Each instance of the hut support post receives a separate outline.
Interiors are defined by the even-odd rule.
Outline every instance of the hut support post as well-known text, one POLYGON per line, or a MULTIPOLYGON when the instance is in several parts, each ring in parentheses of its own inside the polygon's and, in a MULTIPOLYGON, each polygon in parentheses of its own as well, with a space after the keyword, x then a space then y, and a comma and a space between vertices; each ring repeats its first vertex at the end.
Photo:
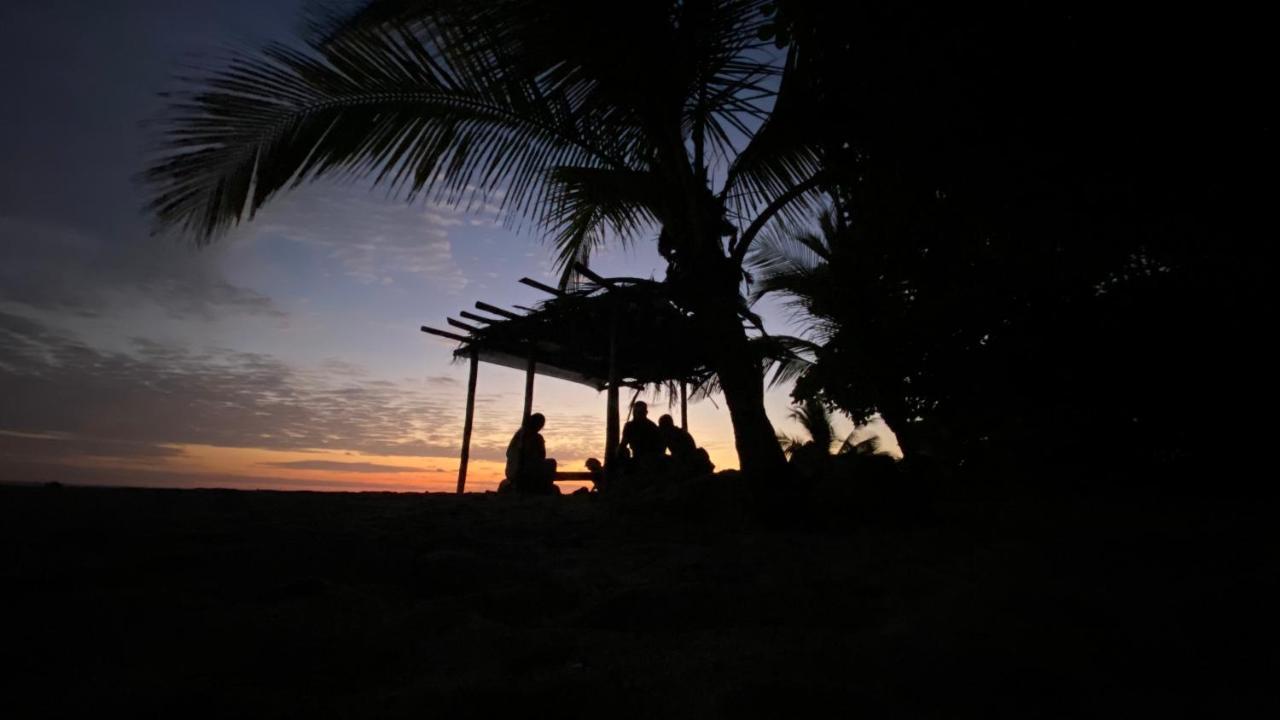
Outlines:
POLYGON ((527 366, 522 419, 522 426, 528 419, 532 413, 534 382, 536 371, 536 361, 531 353, 528 359, 527 366))
POLYGON ((478 350, 472 349, 470 353, 470 362, 463 434, 457 488, 457 493, 462 494, 464 490, 469 459, 469 448, 472 432, 474 416, 474 409, 478 370, 478 350))
POLYGON ((619 443, 618 388, 617 351, 617 316, 615 308, 611 314, 608 358, 609 362, 608 374, 605 452, 604 462, 607 468, 612 468, 619 443))
POLYGON ((681 379, 680 388, 680 400, 681 422, 681 428, 686 431, 688 430, 687 417, 687 382, 681 379))

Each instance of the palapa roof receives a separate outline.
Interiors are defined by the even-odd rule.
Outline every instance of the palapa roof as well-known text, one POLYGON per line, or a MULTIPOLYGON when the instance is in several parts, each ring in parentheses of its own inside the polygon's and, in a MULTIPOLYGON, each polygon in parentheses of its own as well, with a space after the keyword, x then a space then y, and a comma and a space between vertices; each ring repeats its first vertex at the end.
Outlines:
POLYGON ((619 385, 638 387, 652 384, 686 381, 699 386, 710 374, 702 340, 688 314, 671 300, 661 282, 631 278, 602 278, 583 267, 579 270, 594 282, 563 291, 524 277, 521 282, 549 293, 551 297, 520 314, 477 301, 476 308, 497 317, 487 317, 464 311, 460 315, 472 323, 448 318, 448 324, 466 333, 460 334, 423 327, 423 331, 457 340, 461 344, 454 352, 455 357, 466 358, 474 351, 482 361, 526 371, 531 355, 536 373, 579 383, 601 390, 609 386, 611 333, 616 332, 616 360, 619 385))

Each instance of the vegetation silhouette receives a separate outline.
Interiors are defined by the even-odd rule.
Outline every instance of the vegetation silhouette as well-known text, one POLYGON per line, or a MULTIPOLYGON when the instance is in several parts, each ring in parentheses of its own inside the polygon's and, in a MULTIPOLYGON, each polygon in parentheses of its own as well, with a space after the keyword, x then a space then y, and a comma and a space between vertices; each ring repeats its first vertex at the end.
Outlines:
POLYGON ((831 7, 781 0, 767 34, 804 51, 823 110, 814 116, 832 189, 832 210, 817 218, 815 234, 775 234, 754 247, 755 294, 779 293, 812 324, 808 338, 778 339, 800 358, 780 368, 782 377, 796 377, 796 400, 822 399, 859 421, 879 412, 893 428, 908 460, 926 458, 995 475, 1014 468, 1045 468, 1076 475, 1082 465, 1128 475, 1144 469, 1153 480, 1235 461, 1229 449, 1204 439, 1218 421, 1246 448, 1258 442, 1252 394, 1262 373, 1258 322, 1265 284, 1248 221, 1259 204, 1258 186, 1241 162, 1266 144, 1262 115, 1249 111, 1253 46, 1222 20, 1083 3, 1068 8, 1002 3, 977 8, 914 3, 849 3, 831 7), (1205 50, 1188 54, 1181 43, 1192 36, 1205 50), (1191 137, 1206 143, 1183 153, 1191 137))
POLYGON ((689 0, 673 3, 375 1, 312 18, 306 50, 275 44, 212 69, 174 95, 162 127, 165 153, 147 170, 158 225, 208 241, 288 188, 321 177, 359 178, 401 194, 466 205, 493 201, 512 224, 528 223, 548 233, 566 284, 602 243, 653 239, 668 264, 665 285, 714 349, 714 388, 724 392, 744 473, 768 477, 784 473, 785 457, 762 404, 764 364, 780 360, 773 380, 795 379, 797 401, 818 400, 861 422, 878 413, 894 431, 909 463, 924 460, 950 468, 1098 465, 1121 470, 1221 460, 1197 418, 1220 418, 1257 443, 1249 398, 1264 355, 1255 328, 1266 282, 1243 225, 1262 188, 1229 164, 1264 144, 1265 127, 1249 109, 1250 43, 1221 44, 1220 28, 1195 18, 1082 3, 1069 8, 999 3, 974 9, 920 3, 820 5, 789 0, 689 0), (785 294, 813 325, 803 339, 765 335, 749 301, 768 293, 785 294), (1215 52, 1193 56, 1182 52, 1181 37, 1200 37, 1215 52), (1190 136, 1212 140, 1204 152, 1178 152, 1190 136), (798 231, 826 203, 816 235, 798 231), (1144 57, 1163 63, 1149 73, 1144 57))
POLYGON ((1271 504, 1225 490, 1268 474, 1238 471, 1264 444, 1270 353, 1261 351, 1270 267, 1250 247, 1249 211, 1269 207, 1268 187, 1231 163, 1258 157, 1271 135, 1269 115, 1249 111, 1264 85, 1248 75, 1265 43, 1220 30, 1209 12, 1151 14, 1108 5, 753 2, 732 0, 637 3, 385 0, 317 21, 309 51, 274 46, 201 76, 170 108, 167 155, 150 170, 159 222, 208 240, 283 190, 318 176, 353 176, 458 203, 498 199, 510 217, 549 227, 566 268, 609 239, 653 238, 669 264, 669 294, 706 325, 747 478, 730 471, 613 495, 494 502, 484 494, 297 493, 0 486, 0 538, 8 612, 0 658, 13 671, 9 704, 53 717, 108 713, 348 717, 491 716, 508 711, 574 717, 866 714, 915 717, 1077 715, 1242 715, 1273 699, 1266 628, 1276 581, 1271 504), (776 481, 785 456, 761 405, 765 359, 780 358, 773 379, 795 379, 796 416, 810 437, 790 444, 815 465, 808 482, 776 481), (887 418, 907 456, 901 464, 836 443, 831 412, 887 418), (801 339, 748 333, 753 298, 780 295, 810 327, 801 339))
POLYGON ((601 4, 584 0, 550 3, 527 0, 410 2, 374 0, 353 11, 313 16, 306 50, 275 43, 257 53, 241 54, 197 77, 173 96, 161 124, 164 153, 146 172, 158 226, 208 242, 283 191, 320 177, 360 178, 412 198, 423 196, 458 204, 495 203, 512 223, 530 222, 549 233, 565 283, 572 281, 573 262, 585 262, 606 240, 626 244, 654 236, 668 264, 666 281, 676 301, 691 313, 718 351, 712 361, 731 416, 741 467, 750 474, 782 473, 785 460, 763 406, 763 360, 769 349, 743 327, 757 322, 742 293, 744 259, 763 228, 803 218, 822 190, 820 151, 808 130, 816 102, 796 47, 779 52, 765 35, 771 4, 759 1, 601 4))

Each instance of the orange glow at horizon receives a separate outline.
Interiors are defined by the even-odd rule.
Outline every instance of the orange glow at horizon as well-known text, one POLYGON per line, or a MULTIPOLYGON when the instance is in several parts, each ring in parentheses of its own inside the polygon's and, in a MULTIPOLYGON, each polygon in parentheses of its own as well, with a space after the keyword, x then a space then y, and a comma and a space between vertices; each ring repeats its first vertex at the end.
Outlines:
MULTIPOLYGON (((441 449, 433 455, 371 453, 340 446, 325 448, 285 449, 221 446, 191 443, 161 444, 170 454, 130 457, 66 456, 52 462, 59 466, 82 468, 81 478, 69 481, 118 485, 331 491, 451 492, 456 491, 462 430, 458 416, 444 422, 413 424, 388 444, 441 449)), ((604 443, 604 394, 584 386, 539 376, 533 406, 548 417, 544 433, 548 453, 564 471, 584 471, 587 457, 601 457, 604 443)), ((504 476, 503 452, 520 419, 524 373, 486 364, 482 373, 465 490, 472 492, 494 491, 504 476)), ((698 445, 705 449, 718 471, 738 466, 730 419, 724 405, 705 400, 689 404, 688 423, 698 445)), ((796 434, 786 417, 787 397, 775 389, 766 394, 768 410, 781 432, 796 434)), ((666 398, 646 393, 623 400, 643 399, 650 403, 652 418, 669 412, 678 417, 679 406, 672 407, 666 398)), ((561 482, 561 492, 570 492, 591 483, 561 482)), ((465 403, 459 388, 453 391, 449 402, 465 403)))
MULTIPOLYGON (((291 450, 183 444, 167 446, 178 452, 170 457, 133 459, 96 457, 68 458, 61 464, 93 470, 136 471, 171 474, 185 486, 212 487, 222 485, 217 478, 235 480, 235 487, 270 490, 452 492, 456 490, 459 457, 375 455, 333 450, 291 450)), ((504 476, 504 462, 472 458, 467 465, 466 492, 495 491, 504 476)), ((560 458, 559 462, 562 470, 583 470, 585 458, 560 458)), ((720 470, 730 465, 731 458, 724 458, 724 447, 715 447, 711 458, 720 470)), ((565 493, 591 483, 563 482, 558 484, 565 493)))

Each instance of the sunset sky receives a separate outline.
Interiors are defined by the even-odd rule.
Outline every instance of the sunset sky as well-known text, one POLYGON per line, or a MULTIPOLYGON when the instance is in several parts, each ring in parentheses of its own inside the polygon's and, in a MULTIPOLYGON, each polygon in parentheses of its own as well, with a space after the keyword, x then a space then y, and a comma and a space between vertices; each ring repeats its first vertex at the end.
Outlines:
MULTIPOLYGON (((145 164, 146 120, 156 115, 169 77, 187 63, 236 47, 295 36, 302 2, 233 0, 7 0, 0 8, 0 221, 0 481, 294 489, 446 490, 455 485, 467 367, 451 361, 452 344, 417 331, 481 300, 504 306, 537 302, 543 295, 516 282, 523 275, 552 282, 550 251, 533 231, 517 233, 495 224, 492 207, 471 212, 420 203, 411 206, 356 185, 314 185, 284 197, 222 241, 204 250, 149 236, 137 174, 145 164)), ((548 452, 574 470, 603 449, 604 395, 582 386, 539 377, 534 407, 547 415, 548 452)), ((523 378, 520 372, 482 364, 469 490, 496 485, 506 443, 519 421, 523 378)), ((690 429, 721 469, 737 465, 727 413, 719 400, 690 406, 690 429)), ((663 265, 651 242, 592 260, 598 272, 661 278, 663 265)), ((785 389, 770 391, 769 411, 779 431, 796 433, 785 389)), ((784 314, 763 308, 770 330, 788 331, 784 314)))

